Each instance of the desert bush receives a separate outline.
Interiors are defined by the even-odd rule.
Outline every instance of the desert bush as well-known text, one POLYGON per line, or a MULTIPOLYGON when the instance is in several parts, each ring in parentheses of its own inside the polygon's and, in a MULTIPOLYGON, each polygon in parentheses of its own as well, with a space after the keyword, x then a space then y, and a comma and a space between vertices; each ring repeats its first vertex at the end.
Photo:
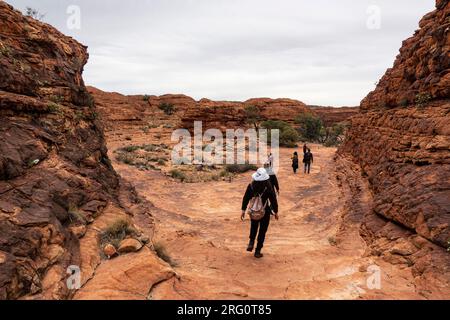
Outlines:
POLYGON ((85 224, 87 221, 85 217, 80 211, 78 207, 74 205, 69 205, 68 214, 68 218, 70 223, 80 223, 85 224))
POLYGON ((118 149, 121 151, 128 152, 130 153, 140 149, 142 147, 138 146, 128 146, 118 149))
POLYGON ((157 164, 163 166, 166 164, 166 160, 161 158, 157 160, 157 164))
POLYGON ((60 107, 59 105, 53 102, 49 102, 47 105, 47 108, 48 112, 53 113, 59 113, 61 108, 60 107))
POLYGON ((173 104, 166 102, 162 102, 161 104, 160 102, 159 109, 161 110, 167 115, 171 115, 176 112, 175 107, 173 104))
POLYGON ((170 256, 167 252, 166 247, 161 243, 159 242, 154 244, 154 249, 158 257, 162 259, 163 261, 167 262, 170 266, 175 267, 178 265, 170 256))
POLYGON ((287 123, 283 121, 275 120, 268 120, 261 123, 262 127, 269 130, 268 132, 268 139, 271 143, 271 132, 270 130, 277 129, 280 131, 279 140, 279 145, 283 147, 296 147, 300 137, 298 133, 292 126, 287 123))
POLYGON ((295 118, 295 123, 299 125, 299 131, 302 138, 308 141, 319 141, 321 136, 322 131, 324 127, 321 119, 313 114, 306 113, 300 115, 295 118))
POLYGON ((11 55, 11 51, 8 46, 4 44, 1 41, 0 43, 0 54, 1 54, 6 57, 9 57, 11 55))
POLYGON ((407 107, 409 103, 408 99, 404 98, 399 101, 399 106, 402 107, 407 107))
POLYGON ((137 236, 138 232, 131 224, 128 220, 124 219, 118 219, 112 223, 99 233, 101 247, 108 243, 113 244, 117 249, 119 246, 121 241, 125 239, 128 236, 137 236))
POLYGON ((148 102, 150 98, 150 96, 146 94, 147 95, 144 95, 142 99, 144 100, 142 101, 148 102))
POLYGON ((169 173, 172 178, 177 179, 183 182, 187 180, 187 178, 186 174, 181 171, 176 169, 172 169, 169 173))
POLYGON ((262 120, 262 117, 259 108, 255 106, 251 105, 244 107, 245 118, 247 123, 253 125, 256 131, 257 129, 258 131, 259 124, 262 120))
POLYGON ((255 171, 259 168, 255 165, 246 163, 247 164, 229 164, 225 166, 225 171, 229 173, 244 173, 250 171, 255 171))
POLYGON ((30 7, 26 7, 26 15, 33 18, 37 20, 42 20, 45 16, 45 14, 41 14, 38 10, 30 7))
POLYGON ((416 102, 417 107, 423 107, 430 102, 432 98, 430 94, 428 93, 421 93, 416 95, 415 104, 416 102))
POLYGON ((120 153, 116 156, 116 160, 120 162, 122 162, 129 165, 133 165, 135 161, 135 156, 129 153, 120 153))
POLYGON ((322 138, 324 145, 328 147, 332 147, 337 146, 341 144, 343 140, 343 136, 345 132, 345 125, 343 124, 334 124, 333 127, 325 129, 325 134, 322 138))

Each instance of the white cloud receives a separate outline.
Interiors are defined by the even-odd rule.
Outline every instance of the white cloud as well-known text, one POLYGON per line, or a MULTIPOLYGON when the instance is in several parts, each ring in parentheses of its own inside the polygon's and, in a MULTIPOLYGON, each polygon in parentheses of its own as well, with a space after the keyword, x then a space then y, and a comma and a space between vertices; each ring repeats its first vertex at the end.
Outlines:
POLYGON ((11 4, 22 10, 27 4, 47 13, 45 20, 89 46, 90 58, 84 74, 85 82, 103 89, 131 94, 138 93, 158 94, 183 93, 198 99, 205 97, 213 99, 242 100, 253 97, 287 97, 301 100, 311 104, 334 105, 356 105, 373 88, 375 83, 392 63, 404 39, 412 35, 423 15, 433 9, 434 1, 412 0, 278 0, 202 0, 104 1, 72 0, 52 1, 10 0, 11 4), (81 7, 82 27, 80 31, 66 29, 66 7, 73 4, 81 7), (369 5, 379 5, 382 14, 381 30, 368 30, 366 26, 366 10, 369 5))

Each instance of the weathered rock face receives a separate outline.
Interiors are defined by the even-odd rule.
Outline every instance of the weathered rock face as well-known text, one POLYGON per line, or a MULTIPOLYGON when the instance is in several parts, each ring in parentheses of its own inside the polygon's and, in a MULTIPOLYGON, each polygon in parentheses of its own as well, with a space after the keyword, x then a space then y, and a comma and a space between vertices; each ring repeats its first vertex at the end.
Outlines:
POLYGON ((263 120, 279 120, 293 123, 294 118, 298 115, 305 113, 313 113, 305 104, 297 100, 285 99, 253 98, 243 102, 212 101, 207 99, 200 100, 195 107, 187 110, 182 117, 182 123, 185 128, 192 128, 194 121, 202 121, 205 128, 217 128, 223 130, 229 128, 245 127, 249 125, 246 121, 246 115, 245 108, 252 105, 258 109, 263 120))
MULTIPOLYGON (((379 215, 402 226, 439 246, 447 248, 447 243, 450 239, 450 107, 449 96, 450 80, 449 76, 450 58, 449 52, 450 42, 450 27, 449 23, 450 5, 449 1, 437 1, 435 11, 426 15, 420 23, 421 29, 411 38, 404 42, 393 68, 389 69, 379 83, 376 89, 363 100, 361 105, 362 113, 352 118, 352 126, 339 153, 351 155, 360 166, 369 179, 374 196, 374 212, 379 215)), ((373 223, 367 223, 364 233, 374 238, 382 228, 373 223)))
POLYGON ((347 122, 352 117, 358 114, 359 110, 359 107, 338 107, 340 108, 332 107, 312 106, 308 106, 320 117, 326 127, 331 127, 335 124, 347 122))
POLYGON ((119 180, 108 160, 102 131, 92 100, 85 87, 81 75, 88 56, 85 48, 74 40, 63 35, 50 26, 24 16, 1 0, 0 5, 0 234, 0 299, 14 299, 40 293, 43 298, 64 298, 69 296, 64 280, 68 265, 79 265, 79 246, 77 236, 82 236, 84 232, 72 232, 72 227, 86 224, 99 214, 117 190, 119 180))
POLYGON ((244 110, 246 106, 256 106, 260 111, 262 119, 280 120, 292 123, 296 115, 304 113, 313 113, 305 104, 297 100, 260 98, 251 99, 244 102, 222 101, 214 101, 207 99, 196 100, 184 95, 174 95, 170 94, 161 96, 126 96, 116 93, 107 93, 92 87, 87 88, 95 99, 98 108, 104 120, 107 124, 106 130, 120 126, 132 126, 153 124, 160 125, 170 124, 171 127, 192 129, 195 121, 202 121, 203 128, 216 128, 220 129, 244 127, 249 125, 246 121, 246 114, 244 110), (159 107, 163 103, 174 105, 175 111, 172 115, 165 114, 159 107))
POLYGON ((372 92, 362 101, 361 106, 363 110, 389 107, 413 105, 417 100, 440 99, 447 99, 450 95, 450 75, 449 70, 450 62, 449 47, 450 43, 449 24, 449 0, 436 0, 437 10, 425 15, 419 24, 420 28, 414 36, 404 41, 393 67, 389 69, 380 81, 376 89, 372 92))

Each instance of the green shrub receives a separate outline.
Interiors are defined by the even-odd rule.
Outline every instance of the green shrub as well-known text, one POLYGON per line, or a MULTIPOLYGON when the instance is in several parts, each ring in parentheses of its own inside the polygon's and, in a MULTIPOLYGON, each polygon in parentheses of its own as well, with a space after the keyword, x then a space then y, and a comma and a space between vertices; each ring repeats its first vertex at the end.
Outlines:
POLYGON ((314 115, 309 113, 305 113, 300 115, 295 118, 295 123, 300 126, 299 131, 302 138, 308 141, 319 141, 324 128, 322 120, 318 117, 314 115))
POLYGON ((162 259, 163 261, 167 262, 170 266, 175 267, 178 265, 170 256, 167 252, 166 248, 165 247, 162 243, 159 242, 154 244, 154 249, 158 257, 162 259))
POLYGON ((399 103, 399 106, 403 107, 407 107, 409 103, 408 99, 404 98, 405 99, 401 99, 399 103))
POLYGON ((169 172, 172 178, 177 179, 183 182, 187 180, 187 176, 182 171, 175 169, 173 169, 169 172))
POLYGON ((415 104, 416 102, 417 107, 423 107, 431 101, 432 99, 431 95, 428 93, 421 93, 416 95, 415 104))
POLYGON ((124 147, 118 150, 130 153, 140 149, 142 147, 138 146, 128 146, 124 147))
POLYGON ((80 222, 78 223, 86 224, 87 221, 86 218, 79 210, 75 205, 70 205, 68 211, 68 216, 70 223, 75 223, 80 222))
POLYGON ((142 99, 144 100, 142 101, 148 102, 150 98, 150 96, 148 95, 144 95, 142 99))
POLYGON ((268 139, 271 143, 271 131, 269 130, 274 130, 278 129, 280 132, 279 141, 279 145, 283 147, 296 147, 297 143, 300 139, 298 132, 286 122, 277 120, 268 120, 261 123, 261 126, 266 129, 268 129, 268 139))
POLYGON ((47 108, 48 112, 53 113, 59 113, 61 109, 60 105, 57 104, 53 102, 49 102, 47 105, 47 108))
POLYGON ((10 57, 11 53, 11 51, 9 47, 1 42, 0 43, 0 54, 1 54, 6 57, 10 57))
POLYGON ((106 244, 109 243, 113 245, 117 248, 119 247, 121 241, 125 239, 128 236, 137 236, 138 232, 135 228, 131 226, 130 222, 124 219, 118 219, 112 223, 103 230, 99 235, 100 239, 100 243, 102 247, 106 244))
POLYGON ((158 162, 158 165, 164 166, 166 164, 166 160, 161 158, 162 159, 158 159, 157 164, 158 162))
POLYGON ((41 14, 38 10, 30 7, 26 7, 26 15, 34 19, 38 20, 42 20, 45 16, 45 14, 41 14))
POLYGON ((175 106, 173 104, 165 102, 161 102, 163 103, 160 103, 159 108, 161 110, 167 115, 171 115, 175 113, 175 106))
POLYGON ((229 173, 244 173, 250 171, 255 171, 259 168, 255 165, 246 163, 247 164, 229 164, 225 166, 225 171, 229 173))
POLYGON ((117 155, 116 158, 117 161, 122 162, 129 165, 133 165, 135 161, 135 156, 129 153, 121 153, 117 155))
POLYGON ((247 123, 253 125, 256 131, 257 129, 258 131, 259 123, 261 122, 262 118, 259 108, 255 106, 251 105, 244 107, 245 118, 247 123))

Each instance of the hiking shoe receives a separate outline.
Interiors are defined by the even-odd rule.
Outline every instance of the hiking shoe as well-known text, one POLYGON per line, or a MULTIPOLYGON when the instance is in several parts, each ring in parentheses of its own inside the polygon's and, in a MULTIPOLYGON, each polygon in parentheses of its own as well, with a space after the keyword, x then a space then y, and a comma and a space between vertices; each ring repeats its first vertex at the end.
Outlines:
POLYGON ((264 256, 260 251, 256 251, 254 256, 256 257, 254 258, 258 258, 258 259, 263 257, 264 256))
POLYGON ((252 252, 254 247, 254 241, 250 241, 248 245, 247 250, 248 252, 252 252))

